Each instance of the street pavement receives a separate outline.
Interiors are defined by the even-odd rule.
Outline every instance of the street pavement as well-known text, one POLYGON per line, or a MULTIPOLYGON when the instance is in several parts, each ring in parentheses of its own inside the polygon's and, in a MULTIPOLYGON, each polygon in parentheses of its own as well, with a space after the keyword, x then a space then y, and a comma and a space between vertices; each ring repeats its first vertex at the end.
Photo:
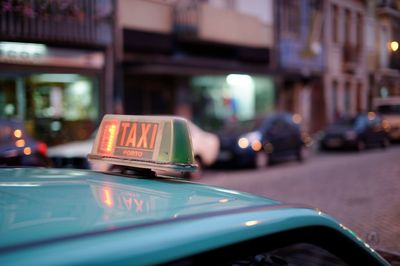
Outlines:
POLYGON ((400 254, 400 145, 393 145, 387 149, 371 149, 361 152, 332 152, 326 153, 312 152, 307 160, 303 163, 289 162, 273 165, 261 170, 208 170, 203 178, 195 181, 202 183, 224 187, 260 195, 290 203, 301 203, 315 207, 335 217, 338 221, 354 231, 359 236, 365 240, 374 248, 400 254))

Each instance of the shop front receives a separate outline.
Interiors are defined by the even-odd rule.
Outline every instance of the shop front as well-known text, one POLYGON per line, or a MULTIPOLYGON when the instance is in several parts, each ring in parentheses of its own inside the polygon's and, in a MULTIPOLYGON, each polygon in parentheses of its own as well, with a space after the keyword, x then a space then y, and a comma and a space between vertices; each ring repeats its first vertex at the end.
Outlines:
POLYGON ((196 76, 191 79, 191 86, 193 106, 193 120, 198 124, 211 131, 216 131, 227 124, 238 121, 250 120, 275 110, 275 87, 273 78, 265 75, 227 74, 228 75, 208 76, 196 76))
POLYGON ((53 145, 75 140, 86 139, 94 130, 98 122, 101 108, 101 94, 102 74, 104 63, 104 56, 102 52, 72 49, 56 48, 40 44, 28 43, 0 42, 0 117, 16 119, 24 121, 27 128, 33 136, 45 142, 49 145, 53 145))

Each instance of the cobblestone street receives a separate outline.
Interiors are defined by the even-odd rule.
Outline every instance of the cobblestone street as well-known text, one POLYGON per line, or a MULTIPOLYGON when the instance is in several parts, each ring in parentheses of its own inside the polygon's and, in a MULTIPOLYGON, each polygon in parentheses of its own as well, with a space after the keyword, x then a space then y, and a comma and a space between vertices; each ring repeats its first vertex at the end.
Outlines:
POLYGON ((400 254, 400 145, 394 145, 386 150, 374 149, 359 153, 355 152, 334 152, 311 155, 305 163, 289 162, 271 166, 264 170, 213 170, 207 171, 205 177, 197 182, 220 186, 265 196, 291 203, 302 203, 316 207, 333 216, 340 222, 353 230, 362 238, 375 248, 400 254))

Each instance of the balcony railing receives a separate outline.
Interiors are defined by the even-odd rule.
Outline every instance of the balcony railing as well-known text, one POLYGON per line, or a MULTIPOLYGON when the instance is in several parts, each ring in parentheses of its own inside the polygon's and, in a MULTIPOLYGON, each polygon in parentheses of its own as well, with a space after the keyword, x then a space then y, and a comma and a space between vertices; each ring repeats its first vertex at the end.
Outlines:
POLYGON ((175 31, 180 37, 206 41, 216 42, 244 46, 258 48, 268 48, 273 46, 273 26, 262 23, 258 18, 240 12, 235 10, 221 9, 214 7, 203 0, 179 0, 175 6, 174 17, 174 27, 175 31), (223 25, 230 25, 229 30, 223 25))
POLYGON ((111 39, 111 28, 108 21, 113 11, 111 0, 66 0, 62 1, 34 0, 17 1, 11 0, 0 0, 0 35, 1 39, 36 41, 41 42, 45 41, 58 42, 64 42, 78 44, 98 45, 107 44, 111 39))

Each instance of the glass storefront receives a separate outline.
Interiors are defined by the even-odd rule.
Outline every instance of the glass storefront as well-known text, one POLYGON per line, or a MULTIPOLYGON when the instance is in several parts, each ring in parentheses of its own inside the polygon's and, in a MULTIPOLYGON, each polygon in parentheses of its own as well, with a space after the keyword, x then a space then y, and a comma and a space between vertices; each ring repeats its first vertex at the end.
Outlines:
POLYGON ((199 76, 192 78, 191 85, 193 98, 193 120, 204 128, 213 131, 215 131, 228 122, 247 120, 274 110, 275 108, 275 91, 273 79, 269 77, 261 76, 254 76, 238 74, 231 74, 224 76, 199 76))
POLYGON ((0 116, 19 119, 24 121, 27 127, 35 137, 44 141, 49 145, 53 145, 70 141, 84 139, 88 137, 95 128, 99 115, 99 98, 98 85, 95 77, 88 76, 77 74, 43 74, 15 75, 4 75, 0 76, 0 116))

